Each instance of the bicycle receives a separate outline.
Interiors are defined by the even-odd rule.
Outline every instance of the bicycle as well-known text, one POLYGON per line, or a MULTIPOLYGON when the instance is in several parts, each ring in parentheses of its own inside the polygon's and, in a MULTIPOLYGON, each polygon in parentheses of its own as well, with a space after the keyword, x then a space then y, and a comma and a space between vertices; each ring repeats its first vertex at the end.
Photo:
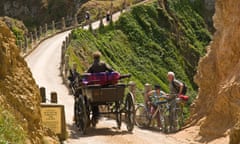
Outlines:
POLYGON ((176 99, 176 108, 175 106, 176 116, 177 130, 181 130, 182 126, 183 128, 184 122, 184 118, 183 107, 184 109, 185 100, 182 99, 178 97, 176 99))
POLYGON ((181 129, 184 124, 184 115, 183 110, 184 104, 186 100, 185 100, 177 94, 173 94, 175 97, 175 102, 171 103, 175 105, 173 105, 173 109, 174 110, 170 111, 170 115, 169 119, 173 119, 172 121, 174 122, 170 123, 170 132, 175 132, 181 130, 181 129))
POLYGON ((153 112, 155 113, 151 113, 149 108, 144 104, 141 103, 137 105, 135 112, 135 124, 140 128, 146 128, 150 127, 151 124, 153 120, 159 116, 158 118, 159 118, 161 123, 162 129, 164 132, 167 131, 169 123, 168 124, 169 110, 169 105, 167 101, 166 96, 158 96, 157 99, 159 100, 154 103, 151 103, 156 106, 157 106, 155 111, 153 112), (156 114, 160 113, 159 114, 159 115, 156 114))

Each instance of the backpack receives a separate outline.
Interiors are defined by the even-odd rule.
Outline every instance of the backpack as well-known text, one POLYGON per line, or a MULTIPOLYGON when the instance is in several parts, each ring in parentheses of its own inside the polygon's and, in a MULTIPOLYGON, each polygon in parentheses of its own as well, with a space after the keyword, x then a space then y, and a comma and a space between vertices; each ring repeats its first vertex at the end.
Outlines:
MULTIPOLYGON (((183 83, 183 88, 181 94, 184 95, 187 93, 187 88, 186 84, 182 82, 180 83, 183 83)), ((179 90, 179 86, 178 86, 173 82, 175 81, 172 81, 172 85, 177 89, 178 92, 179 90)))

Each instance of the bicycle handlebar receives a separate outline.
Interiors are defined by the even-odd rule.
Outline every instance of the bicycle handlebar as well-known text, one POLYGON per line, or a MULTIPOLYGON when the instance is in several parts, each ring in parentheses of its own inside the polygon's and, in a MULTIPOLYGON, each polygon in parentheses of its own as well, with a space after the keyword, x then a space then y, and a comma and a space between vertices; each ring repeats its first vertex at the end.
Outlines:
POLYGON ((163 98, 167 99, 169 97, 166 95, 163 95, 159 96, 149 96, 152 97, 159 98, 163 98))

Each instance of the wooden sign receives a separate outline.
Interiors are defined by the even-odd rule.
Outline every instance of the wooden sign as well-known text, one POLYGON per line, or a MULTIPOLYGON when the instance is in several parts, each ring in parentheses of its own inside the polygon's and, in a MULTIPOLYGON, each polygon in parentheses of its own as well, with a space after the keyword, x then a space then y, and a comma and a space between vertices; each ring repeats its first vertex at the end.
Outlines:
POLYGON ((66 123, 65 118, 64 105, 54 104, 48 104, 42 103, 41 106, 41 113, 43 125, 44 125, 49 128, 59 136, 60 140, 65 140, 66 138, 66 123))

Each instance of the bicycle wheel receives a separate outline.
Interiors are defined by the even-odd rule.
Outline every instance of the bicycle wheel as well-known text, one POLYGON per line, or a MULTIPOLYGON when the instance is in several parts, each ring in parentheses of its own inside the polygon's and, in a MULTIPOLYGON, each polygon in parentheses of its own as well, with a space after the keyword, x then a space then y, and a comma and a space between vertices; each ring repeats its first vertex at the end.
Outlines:
POLYGON ((160 113, 160 118, 162 126, 162 129, 164 133, 168 133, 169 131, 170 121, 169 123, 170 117, 170 113, 169 109, 168 104, 165 104, 161 106, 160 113))
POLYGON ((135 113, 136 111, 135 118, 135 124, 140 128, 150 127, 149 126, 151 121, 150 120, 148 112, 146 108, 143 104, 139 104, 137 107, 135 113))
POLYGON ((161 124, 162 129, 164 132, 167 126, 166 123, 167 125, 164 111, 164 107, 165 106, 161 105, 159 111, 159 117, 161 124))
POLYGON ((176 114, 175 118, 177 119, 175 119, 176 123, 175 121, 176 125, 176 130, 180 130, 182 128, 183 124, 184 115, 183 114, 183 109, 181 105, 182 104, 177 104, 176 107, 176 114))

